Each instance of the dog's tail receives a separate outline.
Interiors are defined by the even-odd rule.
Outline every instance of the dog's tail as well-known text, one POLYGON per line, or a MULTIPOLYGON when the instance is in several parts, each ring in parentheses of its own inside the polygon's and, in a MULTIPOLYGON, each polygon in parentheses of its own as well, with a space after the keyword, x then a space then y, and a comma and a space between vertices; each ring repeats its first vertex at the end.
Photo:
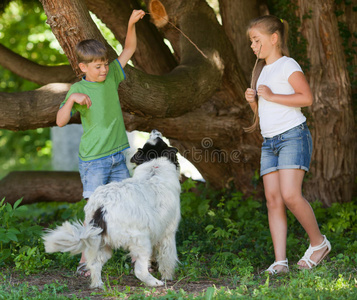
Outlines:
POLYGON ((86 247, 90 247, 91 243, 100 243, 102 229, 91 225, 84 225, 80 222, 76 222, 72 224, 66 221, 60 226, 53 230, 48 230, 46 234, 45 233, 43 237, 46 252, 50 253, 57 252, 69 252, 73 255, 83 252, 86 247))

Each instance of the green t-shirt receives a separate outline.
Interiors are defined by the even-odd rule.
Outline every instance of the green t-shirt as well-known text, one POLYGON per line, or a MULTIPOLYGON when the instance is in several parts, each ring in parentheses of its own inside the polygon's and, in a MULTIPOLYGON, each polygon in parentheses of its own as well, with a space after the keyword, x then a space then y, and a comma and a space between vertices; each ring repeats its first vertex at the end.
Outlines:
POLYGON ((118 94, 118 89, 119 83, 125 79, 125 74, 117 58, 109 66, 109 71, 104 82, 91 82, 87 81, 83 78, 80 82, 73 84, 70 89, 61 105, 61 108, 72 93, 83 93, 90 97, 92 104, 89 110, 86 105, 81 105, 74 103, 72 110, 72 114, 79 111, 83 128, 83 134, 81 138, 79 149, 79 157, 84 161, 89 161, 105 157, 123 150, 129 147, 118 94))

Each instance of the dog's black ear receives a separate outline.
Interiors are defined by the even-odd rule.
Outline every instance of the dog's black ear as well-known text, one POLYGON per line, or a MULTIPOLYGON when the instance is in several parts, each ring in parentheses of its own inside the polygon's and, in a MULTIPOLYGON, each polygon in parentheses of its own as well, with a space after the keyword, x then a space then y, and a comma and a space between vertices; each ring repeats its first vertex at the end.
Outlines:
POLYGON ((171 153, 176 155, 178 153, 178 149, 174 147, 169 147, 164 151, 169 151, 171 153))
POLYGON ((144 152, 142 148, 138 148, 137 152, 134 154, 130 160, 131 163, 134 163, 138 165, 142 163, 143 163, 144 159, 143 158, 144 152))
POLYGON ((162 152, 162 156, 165 157, 166 157, 172 162, 176 164, 177 162, 177 158, 176 154, 178 153, 178 149, 174 147, 169 147, 167 148, 162 152))

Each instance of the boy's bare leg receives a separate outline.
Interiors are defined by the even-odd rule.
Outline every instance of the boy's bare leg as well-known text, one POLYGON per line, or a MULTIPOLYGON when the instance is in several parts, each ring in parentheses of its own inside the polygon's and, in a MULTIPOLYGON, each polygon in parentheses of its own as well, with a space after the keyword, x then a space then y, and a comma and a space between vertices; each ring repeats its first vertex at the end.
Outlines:
MULTIPOLYGON (((85 252, 82 252, 80 262, 79 260, 79 264, 84 263, 86 263, 86 259, 84 253, 85 252)), ((89 277, 91 274, 89 270, 86 271, 80 274, 83 275, 85 277, 89 277)), ((83 225, 85 225, 86 224, 84 220, 83 225)))

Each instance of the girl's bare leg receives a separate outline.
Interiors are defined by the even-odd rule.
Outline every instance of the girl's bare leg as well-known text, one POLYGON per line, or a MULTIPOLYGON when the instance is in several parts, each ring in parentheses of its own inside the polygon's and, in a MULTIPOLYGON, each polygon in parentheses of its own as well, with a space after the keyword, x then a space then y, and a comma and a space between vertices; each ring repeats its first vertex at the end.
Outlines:
MULTIPOLYGON (((282 196, 285 204, 288 208, 294 215, 300 223, 305 230, 309 237, 311 246, 315 246, 320 245, 323 241, 323 237, 320 231, 313 211, 310 205, 306 199, 302 195, 302 184, 305 173, 305 171, 300 169, 286 169, 284 170, 279 170, 279 176, 281 191, 282 196)), ((316 251, 311 255, 311 260, 318 262, 326 250, 324 247, 323 249, 316 251)), ((299 265, 306 268, 306 263, 303 261, 299 261, 299 265)))
MULTIPOLYGON (((286 210, 284 202, 281 194, 280 189, 279 172, 273 172, 263 176, 264 189, 267 202, 268 214, 269 226, 272 238, 274 249, 275 257, 275 261, 281 261, 286 259, 286 250, 287 228, 286 210)), ((278 265, 273 268, 279 272, 287 267, 278 265)))

